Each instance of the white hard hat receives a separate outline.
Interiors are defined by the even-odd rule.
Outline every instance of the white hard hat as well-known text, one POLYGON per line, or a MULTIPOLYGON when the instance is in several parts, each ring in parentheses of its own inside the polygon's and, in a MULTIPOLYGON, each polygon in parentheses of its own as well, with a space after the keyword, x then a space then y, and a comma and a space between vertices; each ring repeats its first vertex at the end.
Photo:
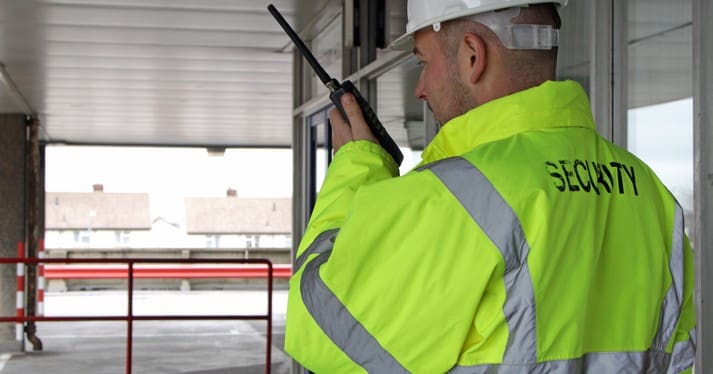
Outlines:
MULTIPOLYGON (((405 49, 410 47, 413 35, 417 31, 429 26, 433 27, 435 31, 439 31, 441 22, 467 17, 487 26, 497 34, 505 46, 509 48, 526 49, 548 49, 557 45, 557 31, 550 26, 540 25, 515 25, 509 26, 511 17, 505 20, 504 16, 512 16, 512 12, 501 15, 492 11, 514 7, 520 7, 538 3, 554 3, 560 6, 565 6, 568 0, 424 0, 408 0, 407 12, 408 20, 405 33, 390 44, 389 48, 396 49, 405 49), (514 44, 508 41, 517 40, 514 44)), ((518 16, 519 10, 514 16, 518 16)))

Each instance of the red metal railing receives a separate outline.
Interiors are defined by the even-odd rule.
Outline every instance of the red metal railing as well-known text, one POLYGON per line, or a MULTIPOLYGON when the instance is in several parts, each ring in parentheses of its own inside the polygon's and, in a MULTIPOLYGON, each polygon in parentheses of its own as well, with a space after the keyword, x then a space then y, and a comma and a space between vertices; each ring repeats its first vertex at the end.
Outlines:
MULTIPOLYGON (((125 264, 123 271, 114 275, 128 280, 128 310, 126 316, 68 316, 58 317, 36 316, 18 316, 12 317, 0 316, 0 322, 8 322, 25 323, 30 321, 39 322, 111 321, 127 321, 126 373, 131 374, 132 368, 132 355, 133 321, 164 320, 266 320, 266 350, 265 373, 271 372, 272 316, 273 266, 271 261, 264 259, 161 259, 154 258, 136 259, 105 259, 89 258, 85 259, 9 258, 0 258, 0 264, 18 264, 23 263, 27 265, 50 264, 125 264), (159 264, 180 264, 180 263, 221 265, 234 264, 245 264, 252 265, 253 270, 262 263, 262 272, 255 270, 267 279, 267 314, 263 315, 156 315, 146 316, 133 314, 133 282, 137 274, 141 274, 143 268, 134 266, 137 264, 149 264, 157 268, 159 264)), ((219 275, 213 274, 213 278, 240 277, 241 272, 226 272, 219 275)), ((47 276, 47 267, 45 267, 45 276, 47 276)), ((167 278, 166 273, 160 277, 167 278)))
MULTIPOLYGON (((146 266, 135 266, 133 275, 135 279, 155 279, 170 278, 174 279, 213 278, 267 278, 267 268, 250 264, 232 265, 218 265, 214 264, 208 265, 179 265, 173 264, 166 266, 162 264, 153 264, 146 266)), ((44 276, 46 280, 69 279, 125 279, 128 275, 128 269, 123 265, 103 266, 90 264, 74 265, 53 265, 44 266, 44 276)), ((291 274, 291 264, 273 264, 272 271, 272 278, 289 278, 291 274)))

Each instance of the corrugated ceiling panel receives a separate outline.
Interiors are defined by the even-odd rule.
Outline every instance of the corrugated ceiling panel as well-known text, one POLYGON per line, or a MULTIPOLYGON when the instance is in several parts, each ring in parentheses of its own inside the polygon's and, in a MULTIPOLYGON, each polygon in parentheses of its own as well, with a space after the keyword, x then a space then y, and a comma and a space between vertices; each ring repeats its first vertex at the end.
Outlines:
MULTIPOLYGON (((266 10, 268 3, 274 3, 290 21, 294 18, 296 0, 267 1, 259 0, 204 0, 199 2, 186 0, 69 0, 28 1, 0 0, 0 60, 40 118, 48 141, 103 144, 231 145, 270 146, 289 146, 291 141, 292 56, 284 51, 289 41, 266 10)), ((21 109, 6 92, 0 92, 0 112, 17 112, 21 109)))

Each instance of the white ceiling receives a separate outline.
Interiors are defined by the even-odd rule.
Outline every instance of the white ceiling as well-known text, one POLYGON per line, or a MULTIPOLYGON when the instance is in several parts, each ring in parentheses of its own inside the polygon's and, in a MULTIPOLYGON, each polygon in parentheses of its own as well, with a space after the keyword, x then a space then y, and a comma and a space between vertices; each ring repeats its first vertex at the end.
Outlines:
MULTIPOLYGON (((199 146, 290 146, 292 131, 292 58, 290 41, 265 8, 273 2, 294 27, 310 36, 323 31, 321 23, 340 12, 342 0, 0 0, 0 61, 41 122, 44 141, 81 144, 172 145, 199 146)), ((691 96, 691 1, 635 0, 629 5, 629 106, 634 107, 691 96)), ((586 3, 573 2, 565 9, 578 21, 568 27, 577 37, 573 47, 584 60, 577 62, 585 77, 588 73, 588 26, 579 31, 578 23, 589 18, 586 3)), ((0 113, 23 113, 25 107, 0 83, 0 113)))
MULTIPOLYGON (((291 141, 292 61, 288 38, 265 8, 272 2, 296 29, 301 30, 296 15, 296 0, 0 0, 0 61, 41 121, 43 139, 52 142, 108 144, 289 146, 291 141)), ((22 113, 25 107, 0 84, 0 113, 22 113)), ((312 10, 303 8, 303 19, 309 20, 312 10)), ((313 3, 314 9, 324 8, 313 3)))

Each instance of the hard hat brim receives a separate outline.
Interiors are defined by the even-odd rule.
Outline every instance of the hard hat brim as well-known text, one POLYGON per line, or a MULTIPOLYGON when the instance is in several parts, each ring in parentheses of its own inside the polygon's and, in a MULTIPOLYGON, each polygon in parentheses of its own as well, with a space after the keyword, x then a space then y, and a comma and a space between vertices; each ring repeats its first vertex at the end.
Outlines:
POLYGON ((399 37, 389 44, 388 49, 393 50, 400 51, 409 50, 413 49, 413 32, 407 32, 399 37))

